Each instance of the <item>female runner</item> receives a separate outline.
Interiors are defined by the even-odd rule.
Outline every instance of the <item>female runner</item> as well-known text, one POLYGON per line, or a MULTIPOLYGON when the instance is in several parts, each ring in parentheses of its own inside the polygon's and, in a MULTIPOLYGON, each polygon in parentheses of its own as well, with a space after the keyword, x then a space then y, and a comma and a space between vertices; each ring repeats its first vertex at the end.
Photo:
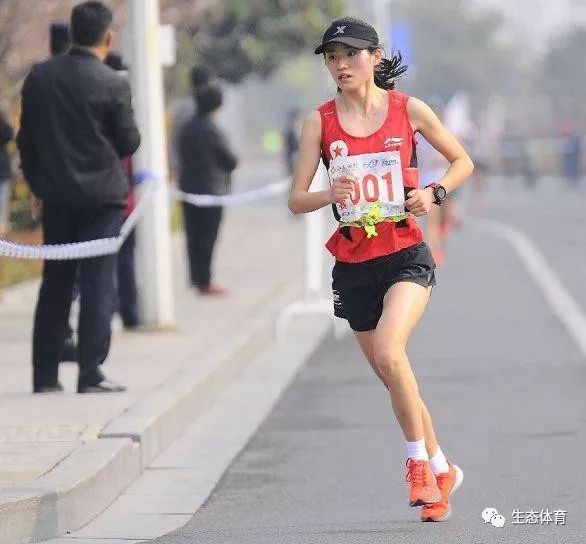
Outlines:
POLYGON ((404 73, 400 55, 385 60, 376 30, 370 25, 355 18, 342 18, 331 23, 314 53, 324 55, 325 64, 338 88, 337 97, 321 106, 304 121, 298 158, 289 199, 289 207, 294 214, 307 213, 331 204, 340 226, 325 246, 336 258, 333 274, 334 309, 336 316, 347 319, 362 350, 376 374, 389 391, 394 412, 404 434, 407 448, 407 480, 409 484, 409 505, 422 507, 422 521, 443 521, 451 515, 449 496, 461 483, 463 474, 459 467, 448 462, 437 442, 430 415, 419 394, 417 383, 406 354, 406 346, 410 333, 423 314, 435 281, 433 260, 414 217, 428 214, 432 205, 438 205, 472 173, 473 165, 465 150, 424 102, 393 90, 396 78, 404 73), (419 131, 451 164, 443 177, 424 189, 418 188, 414 135, 419 131), (321 157, 324 161, 330 176, 330 189, 318 192, 308 191, 321 157))

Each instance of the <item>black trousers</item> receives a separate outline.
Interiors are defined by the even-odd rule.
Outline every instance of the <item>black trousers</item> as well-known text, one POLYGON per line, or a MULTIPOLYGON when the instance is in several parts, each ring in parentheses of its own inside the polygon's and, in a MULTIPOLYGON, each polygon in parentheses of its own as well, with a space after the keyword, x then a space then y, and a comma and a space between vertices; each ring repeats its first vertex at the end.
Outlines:
POLYGON ((121 247, 117 257, 117 274, 116 279, 118 299, 117 300, 117 310, 122 320, 125 327, 136 327, 139 323, 138 313, 137 292, 135 276, 135 260, 134 256, 135 248, 135 232, 133 229, 121 247))
MULTIPOLYGON (((79 370, 78 384, 82 386, 98 384, 105 378, 98 367, 108 356, 111 337, 111 320, 114 292, 113 278, 116 264, 116 254, 96 258, 62 261, 45 261, 41 285, 35 314, 33 336, 33 386, 53 385, 57 380, 59 359, 68 325, 68 320, 77 270, 79 266, 80 311, 78 330, 79 370)), ((44 202, 42 223, 45 244, 55 244, 86 241, 94 239, 117 236, 123 221, 123 208, 115 206, 74 206, 56 203, 44 202)))
POLYGON ((211 270, 214 248, 216 243, 223 212, 223 207, 197 207, 183 202, 183 212, 189 262, 191 285, 200 287, 207 286, 211 283, 211 270))

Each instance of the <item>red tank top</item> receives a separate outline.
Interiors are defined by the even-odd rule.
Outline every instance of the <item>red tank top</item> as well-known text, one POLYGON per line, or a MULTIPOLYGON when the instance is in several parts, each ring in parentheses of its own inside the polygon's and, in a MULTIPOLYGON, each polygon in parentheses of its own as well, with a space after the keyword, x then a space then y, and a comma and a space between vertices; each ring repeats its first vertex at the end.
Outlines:
MULTIPOLYGON (((414 136, 407 113, 408 96, 396 91, 389 90, 389 105, 387 117, 383 125, 374 133, 366 137, 351 136, 342 129, 338 117, 334 100, 329 101, 317 108, 321 115, 322 129, 321 142, 323 158, 327 168, 334 155, 342 152, 350 156, 389 151, 399 151, 404 189, 405 193, 419 186, 416 165, 414 136)), ((378 236, 368 237, 363 227, 341 225, 327 242, 326 247, 338 261, 356 263, 391 254, 423 241, 423 235, 417 223, 411 216, 400 222, 381 222, 376 225, 378 236)))

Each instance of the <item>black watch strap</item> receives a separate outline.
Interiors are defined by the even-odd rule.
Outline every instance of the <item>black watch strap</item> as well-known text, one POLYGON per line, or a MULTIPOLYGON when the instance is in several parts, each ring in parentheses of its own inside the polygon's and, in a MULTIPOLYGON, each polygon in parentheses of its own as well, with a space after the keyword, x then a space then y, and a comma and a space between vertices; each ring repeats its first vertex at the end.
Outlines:
POLYGON ((434 203, 439 206, 441 206, 447 196, 447 192, 445 188, 441 185, 437 183, 431 183, 426 187, 431 187, 433 191, 434 199, 434 203))

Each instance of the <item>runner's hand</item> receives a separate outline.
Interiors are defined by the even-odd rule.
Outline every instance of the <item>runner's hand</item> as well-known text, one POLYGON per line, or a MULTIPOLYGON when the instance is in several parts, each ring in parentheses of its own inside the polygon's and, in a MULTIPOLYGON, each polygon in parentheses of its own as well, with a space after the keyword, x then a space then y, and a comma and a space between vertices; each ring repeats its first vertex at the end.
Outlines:
POLYGON ((434 201, 433 191, 430 187, 425 189, 414 189, 407 194, 408 199, 406 200, 405 205, 406 209, 414 215, 418 217, 428 214, 434 201))
POLYGON ((334 180, 331 186, 329 191, 330 195, 329 201, 333 204, 339 203, 351 197, 353 188, 353 182, 356 182, 356 180, 353 176, 349 175, 342 175, 334 180))

